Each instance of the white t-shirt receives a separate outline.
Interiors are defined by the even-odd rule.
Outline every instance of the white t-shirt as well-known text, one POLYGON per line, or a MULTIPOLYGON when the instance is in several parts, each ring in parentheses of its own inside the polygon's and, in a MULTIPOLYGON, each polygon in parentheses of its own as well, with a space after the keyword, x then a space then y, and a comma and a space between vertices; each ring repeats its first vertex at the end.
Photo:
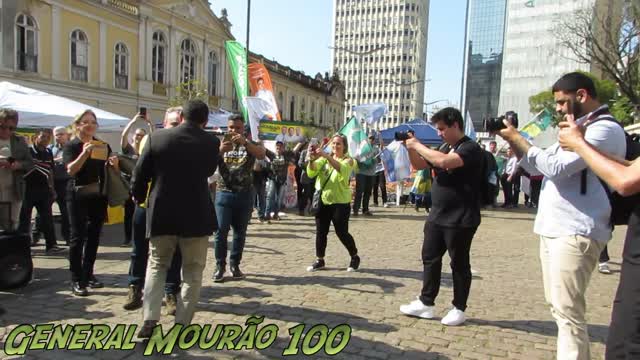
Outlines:
MULTIPOLYGON (((11 170, 2 168, 0 171, 0 187, 7 189, 13 187, 13 176, 11 170)), ((5 160, 12 155, 10 144, 10 140, 4 140, 0 139, 0 159, 5 160)))

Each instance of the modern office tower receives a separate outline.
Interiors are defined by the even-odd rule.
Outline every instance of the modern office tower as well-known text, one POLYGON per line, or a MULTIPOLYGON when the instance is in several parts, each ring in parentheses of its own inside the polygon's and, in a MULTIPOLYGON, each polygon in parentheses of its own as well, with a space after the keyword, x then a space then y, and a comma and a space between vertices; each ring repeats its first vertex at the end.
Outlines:
POLYGON ((507 0, 468 0, 467 7, 465 46, 465 58, 464 62, 461 101, 464 114, 469 114, 477 131, 483 128, 483 119, 494 116, 498 113, 499 100, 501 85, 501 74, 503 63, 503 56, 504 34, 507 0))
POLYGON ((345 85, 347 102, 345 118, 350 115, 352 106, 361 104, 383 102, 389 107, 388 115, 377 125, 378 129, 391 127, 423 116, 429 5, 429 0, 334 0, 332 61, 334 71, 345 85))
MULTIPOLYGON (((576 0, 572 1, 560 0, 509 0, 505 36, 505 46, 500 95, 499 114, 511 110, 518 112, 522 123, 536 114, 530 114, 528 98, 545 90, 550 90, 554 82, 563 74, 577 70, 589 71, 600 77, 604 76, 596 65, 579 62, 571 51, 562 45, 560 40, 562 28, 562 22, 573 18, 574 11, 595 9, 601 19, 605 17, 616 19, 620 18, 624 0, 576 0)), ((595 31, 595 33, 604 35, 604 31, 595 31)), ((594 22, 595 27, 601 22, 594 22)))

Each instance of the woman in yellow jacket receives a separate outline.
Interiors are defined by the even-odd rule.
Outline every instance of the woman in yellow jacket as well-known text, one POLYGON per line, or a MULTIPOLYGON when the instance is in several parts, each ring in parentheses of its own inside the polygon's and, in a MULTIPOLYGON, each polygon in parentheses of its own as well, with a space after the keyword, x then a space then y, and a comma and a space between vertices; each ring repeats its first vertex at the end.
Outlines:
POLYGON ((327 154, 321 148, 309 147, 310 161, 307 167, 308 177, 316 179, 315 186, 316 190, 322 191, 318 212, 315 216, 316 228, 316 261, 306 269, 311 272, 325 268, 324 259, 329 229, 332 222, 337 236, 349 253, 351 260, 347 271, 356 271, 360 264, 360 260, 354 239, 348 230, 348 223, 350 215, 351 191, 349 184, 350 177, 356 165, 354 160, 345 153, 348 148, 347 140, 344 135, 335 134, 330 143, 331 153, 327 154))

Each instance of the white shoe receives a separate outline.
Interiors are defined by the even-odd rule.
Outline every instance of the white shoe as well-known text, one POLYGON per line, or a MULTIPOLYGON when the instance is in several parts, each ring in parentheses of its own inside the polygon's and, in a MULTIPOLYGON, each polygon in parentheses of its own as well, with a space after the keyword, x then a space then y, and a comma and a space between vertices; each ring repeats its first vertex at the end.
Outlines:
POLYGON ((389 208, 389 204, 387 203, 385 203, 384 206, 384 208, 389 208))
POLYGON ((421 318, 430 319, 434 318, 435 306, 427 306, 422 303, 418 298, 409 304, 400 306, 400 311, 404 314, 412 316, 420 317, 421 318))
POLYGON ((598 266, 598 271, 603 274, 611 274, 611 271, 609 267, 608 262, 603 262, 605 263, 600 263, 598 266))
POLYGON ((441 321, 442 325, 452 326, 456 326, 460 325, 465 322, 466 318, 465 313, 462 311, 454 307, 454 308, 450 310, 447 314, 441 321))

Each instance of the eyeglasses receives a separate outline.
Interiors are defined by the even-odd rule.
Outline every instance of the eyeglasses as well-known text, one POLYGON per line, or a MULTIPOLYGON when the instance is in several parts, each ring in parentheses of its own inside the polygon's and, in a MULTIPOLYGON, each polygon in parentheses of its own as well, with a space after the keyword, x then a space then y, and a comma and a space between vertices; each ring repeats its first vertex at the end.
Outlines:
POLYGON ((0 130, 4 130, 15 131, 16 129, 16 127, 14 126, 0 125, 0 130))

